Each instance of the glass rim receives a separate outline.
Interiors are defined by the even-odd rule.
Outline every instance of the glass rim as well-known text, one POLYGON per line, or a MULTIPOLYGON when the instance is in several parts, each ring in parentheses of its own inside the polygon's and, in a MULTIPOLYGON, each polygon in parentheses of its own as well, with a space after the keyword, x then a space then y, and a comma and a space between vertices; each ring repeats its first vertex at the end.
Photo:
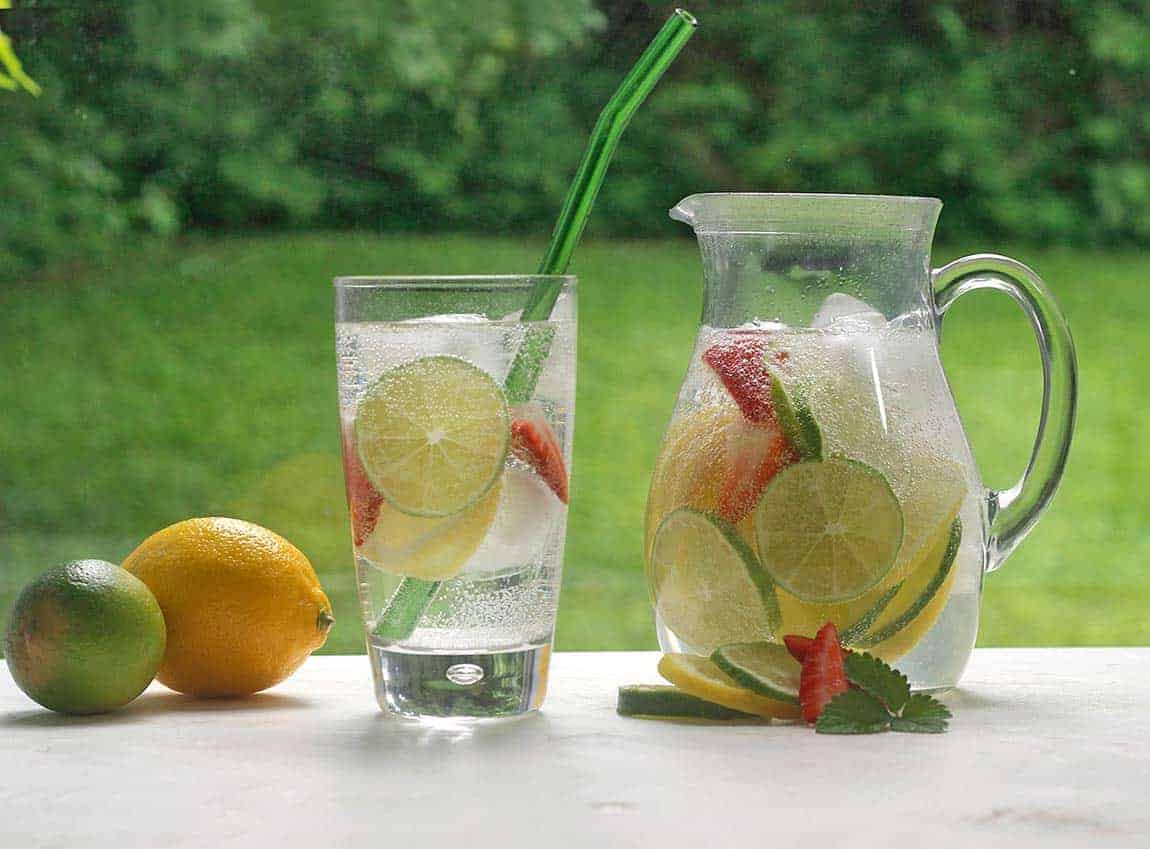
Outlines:
POLYGON ((528 288, 540 280, 560 280, 566 289, 577 284, 577 274, 549 274, 531 273, 527 274, 420 275, 343 275, 333 278, 333 286, 338 289, 351 288, 439 289, 448 290, 468 287, 491 290, 528 288))

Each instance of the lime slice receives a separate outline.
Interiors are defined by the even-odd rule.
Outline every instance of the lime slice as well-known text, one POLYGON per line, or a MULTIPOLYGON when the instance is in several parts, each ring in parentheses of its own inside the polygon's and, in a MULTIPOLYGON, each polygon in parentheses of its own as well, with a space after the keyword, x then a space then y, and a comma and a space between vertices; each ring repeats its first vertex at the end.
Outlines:
POLYGON ((756 642, 720 646, 710 657, 719 668, 737 683, 756 693, 778 701, 797 705, 800 679, 802 667, 781 644, 765 642, 756 642))
POLYGON ((360 400, 355 422, 355 436, 362 464, 371 483, 399 511, 416 516, 442 517, 462 512, 489 491, 502 472, 509 439, 508 413, 503 390, 487 373, 461 358, 434 355, 415 360, 386 371, 360 400))
POLYGON ((952 524, 936 571, 920 594, 905 608, 894 613, 892 617, 881 623, 872 631, 857 641, 858 647, 869 649, 882 646, 882 655, 902 654, 917 642, 934 621, 941 609, 938 601, 945 602, 946 593, 941 591, 949 585, 962 536, 962 522, 956 518, 952 524), (893 644, 894 638, 904 632, 912 623, 916 623, 914 634, 904 648, 893 644), (928 608, 938 608, 927 622, 925 615, 928 608), (925 620, 920 623, 915 622, 921 617, 925 620))
POLYGON ((682 508, 671 513, 660 526, 653 541, 650 566, 655 606, 665 626, 693 650, 709 653, 721 644, 762 640, 773 635, 779 619, 773 585, 748 546, 731 526, 721 520, 690 508, 682 508))
POLYGON ((617 712, 624 716, 681 719, 716 720, 722 721, 756 719, 753 715, 709 702, 671 686, 661 685, 633 685, 619 687, 617 707, 617 712))
POLYGON ((798 395, 792 400, 777 377, 772 374, 772 401, 774 410, 780 425, 790 444, 802 460, 815 460, 822 458, 822 436, 821 431, 808 406, 798 395))
POLYGON ((796 705, 757 694, 737 684, 711 660, 703 657, 683 654, 666 654, 659 660, 658 671, 664 678, 689 694, 705 700, 734 710, 765 717, 788 719, 795 718, 800 714, 796 705))
POLYGON ((904 582, 899 580, 892 586, 886 589, 860 617, 840 632, 840 643, 845 646, 853 645, 862 639, 902 589, 904 582))
POLYGON ((878 583, 893 565, 903 537, 903 518, 899 503, 884 475, 861 462, 838 458, 797 463, 779 472, 768 486, 753 514, 760 558, 765 569, 780 586, 805 602, 825 603, 856 598, 878 583))
MULTIPOLYGON (((776 591, 783 622, 776 633, 812 635, 829 620, 838 625, 843 644, 852 644, 870 632, 883 627, 918 598, 937 571, 955 518, 963 505, 967 490, 963 468, 944 456, 923 454, 903 463, 903 482, 891 481, 902 507, 904 524, 903 541, 894 565, 880 582, 858 597, 847 601, 819 604, 803 601, 778 587, 776 591)), ((921 616, 875 653, 888 660, 896 659, 900 654, 887 651, 909 640, 909 646, 924 633, 920 628, 933 623, 932 613, 936 604, 930 604, 921 616)), ((940 588, 934 599, 944 598, 949 592, 949 582, 940 588)))

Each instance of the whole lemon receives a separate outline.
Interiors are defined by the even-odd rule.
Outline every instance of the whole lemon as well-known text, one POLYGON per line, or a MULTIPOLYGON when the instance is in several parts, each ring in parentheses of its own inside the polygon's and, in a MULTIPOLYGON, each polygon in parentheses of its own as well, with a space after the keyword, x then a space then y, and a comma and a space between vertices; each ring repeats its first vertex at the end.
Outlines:
POLYGON ((23 691, 46 708, 63 713, 86 714, 109 711, 132 701, 151 681, 165 651, 165 624, 160 607, 146 585, 119 567, 101 560, 72 561, 48 571, 24 588, 16 600, 5 637, 4 652, 14 680, 23 691))
POLYGON ((323 645, 333 621, 331 605, 307 557, 284 538, 263 527, 237 519, 211 517, 190 519, 170 526, 148 537, 122 564, 150 588, 163 611, 167 627, 167 647, 156 678, 171 689, 196 696, 215 697, 241 696, 263 690, 287 678, 311 653, 323 645))

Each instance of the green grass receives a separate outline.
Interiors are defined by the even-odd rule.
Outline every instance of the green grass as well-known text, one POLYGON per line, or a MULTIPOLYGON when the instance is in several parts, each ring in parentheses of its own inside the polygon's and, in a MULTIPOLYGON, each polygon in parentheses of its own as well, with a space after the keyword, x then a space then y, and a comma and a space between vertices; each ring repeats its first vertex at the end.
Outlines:
MULTIPOLYGON (((476 273, 532 270, 543 245, 505 240, 319 234, 259 239, 236 238, 139 249, 106 266, 64 270, 0 291, 0 599, 6 603, 28 578, 62 558, 99 557, 119 561, 149 532, 191 515, 233 514, 267 525, 291 538, 310 555, 336 605, 338 622, 327 651, 361 650, 339 460, 330 280, 334 273, 476 273)), ((1079 429, 1064 485, 1050 512, 1001 572, 987 579, 981 642, 990 645, 1150 643, 1150 533, 1147 529, 1150 458, 1139 424, 1150 346, 1147 256, 1018 249, 1012 253, 1040 270, 1061 299, 1076 333, 1082 370, 1079 429)), ((580 249, 575 270, 581 277, 578 404, 571 514, 558 641, 563 650, 655 647, 641 560, 643 510, 650 470, 690 352, 701 304, 699 261, 692 241, 663 243, 591 242, 580 249)), ((963 300, 947 320, 943 357, 987 484, 1009 486, 1024 467, 1036 423, 1042 381, 1029 327, 1007 298, 984 295, 963 300)))

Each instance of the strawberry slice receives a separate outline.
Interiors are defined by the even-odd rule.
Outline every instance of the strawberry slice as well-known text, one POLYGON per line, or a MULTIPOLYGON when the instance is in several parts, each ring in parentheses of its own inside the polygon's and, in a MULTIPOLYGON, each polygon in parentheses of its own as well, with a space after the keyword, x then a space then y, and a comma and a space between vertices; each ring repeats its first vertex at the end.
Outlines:
POLYGON ((747 421, 754 423, 775 422, 775 415, 772 394, 771 376, 766 364, 766 338, 761 334, 742 334, 727 335, 704 352, 702 359, 717 375, 747 421))
POLYGON ((732 429, 733 438, 728 450, 731 468, 719 495, 719 511, 722 517, 733 524, 737 524, 754 509, 769 481, 783 468, 797 461, 798 457, 777 425, 764 424, 756 425, 744 423, 744 427, 732 429))
POLYGON ((520 409, 511 422, 511 449, 514 456, 530 466, 564 504, 568 503, 568 477, 559 442, 552 428, 539 411, 520 409))
POLYGON ((803 660, 800 680, 799 699, 803 717, 810 724, 817 720, 826 704, 837 695, 848 690, 849 686, 844 667, 844 656, 834 624, 829 621, 818 631, 803 660))
POLYGON ((792 657, 801 664, 803 663, 810 649, 814 642, 814 638, 793 634, 782 637, 786 648, 792 657))
POLYGON ((373 531, 378 518, 383 498, 367 477, 356 449, 353 429, 350 424, 343 428, 343 459, 345 475, 345 484, 355 546, 361 546, 373 531))

